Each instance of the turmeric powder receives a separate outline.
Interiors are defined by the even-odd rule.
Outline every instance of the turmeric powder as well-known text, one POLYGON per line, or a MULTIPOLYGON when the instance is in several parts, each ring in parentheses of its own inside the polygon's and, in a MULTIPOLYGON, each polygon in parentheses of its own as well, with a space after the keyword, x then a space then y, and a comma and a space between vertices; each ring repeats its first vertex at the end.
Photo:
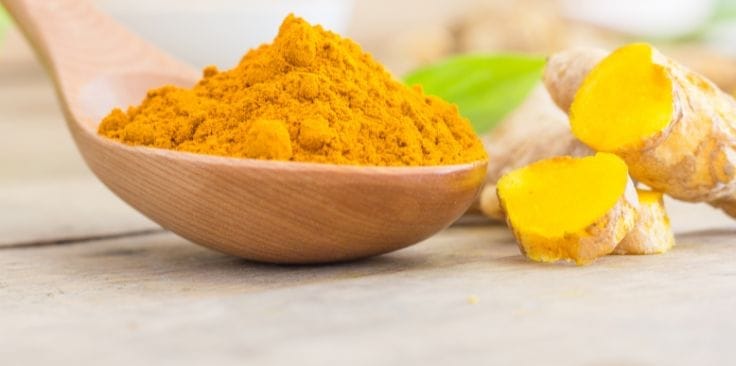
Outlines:
POLYGON ((130 107, 126 112, 115 108, 100 124, 98 133, 131 145, 140 145, 189 152, 234 157, 360 165, 403 166, 458 164, 486 159, 486 153, 467 120, 460 116, 456 107, 436 97, 425 95, 419 86, 408 87, 395 80, 384 68, 354 42, 289 14, 273 43, 261 46, 248 52, 234 69, 222 72, 213 67, 205 68, 202 79, 191 89, 167 86, 150 91, 140 106, 130 107))

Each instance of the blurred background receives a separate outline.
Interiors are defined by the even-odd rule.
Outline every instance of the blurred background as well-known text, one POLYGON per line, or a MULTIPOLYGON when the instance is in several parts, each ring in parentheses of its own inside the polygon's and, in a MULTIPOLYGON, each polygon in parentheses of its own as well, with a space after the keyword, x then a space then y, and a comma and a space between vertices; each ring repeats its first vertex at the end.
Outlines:
MULTIPOLYGON (((629 40, 644 40, 661 44, 705 44, 736 57, 736 0, 620 0, 613 2, 605 0, 456 0, 450 3, 445 1, 333 0, 281 0, 259 1, 229 0, 92 0, 104 11, 128 26, 137 33, 199 67, 214 63, 223 68, 232 66, 247 49, 271 40, 284 15, 291 12, 353 38, 398 73, 422 63, 454 53, 489 51, 507 51, 545 53, 573 46, 612 47, 629 40)), ((17 33, 4 14, 0 16, 0 35, 6 33, 5 49, 20 47, 17 33)))
MULTIPOLYGON (((146 38, 198 67, 213 63, 223 68, 232 67, 247 49, 272 39, 282 18, 292 12, 355 39, 399 77, 417 67, 458 53, 515 52, 545 55, 557 50, 579 46, 593 46, 608 48, 636 40, 652 41, 667 53, 712 78, 727 91, 736 91, 736 0, 522 0, 393 1, 389 0, 279 0, 261 1, 231 0, 95 0, 99 7, 146 38)), ((88 174, 69 139, 50 84, 25 42, 4 13, 0 13, 0 125, 5 132, 0 135, 0 181, 88 174)))

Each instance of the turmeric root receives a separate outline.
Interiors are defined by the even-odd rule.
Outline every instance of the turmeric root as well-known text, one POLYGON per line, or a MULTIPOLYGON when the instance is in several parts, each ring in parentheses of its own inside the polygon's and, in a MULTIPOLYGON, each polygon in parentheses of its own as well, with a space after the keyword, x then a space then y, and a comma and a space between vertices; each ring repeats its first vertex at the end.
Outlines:
POLYGON ((707 202, 722 209, 732 217, 736 217, 736 102, 734 98, 718 89, 713 83, 663 55, 648 44, 632 44, 620 48, 595 65, 592 56, 587 66, 575 66, 581 70, 576 73, 562 72, 560 63, 549 63, 545 81, 550 92, 564 109, 566 100, 572 100, 569 110, 571 128, 576 137, 595 150, 615 153, 626 161, 633 178, 658 191, 662 191, 677 199, 694 202, 707 202), (581 82, 577 76, 591 69, 581 82), (561 76, 556 79, 549 76, 555 74, 561 76), (574 76, 564 80, 564 75, 574 76), (569 95, 577 89, 573 98, 569 95))
POLYGON ((504 218, 496 193, 496 183, 503 174, 542 159, 557 156, 587 156, 594 152, 574 137, 570 129, 567 115, 554 104, 545 88, 541 86, 532 91, 525 101, 513 112, 501 122, 499 126, 482 139, 489 156, 493 157, 489 163, 486 182, 479 199, 479 207, 482 213, 493 220, 503 220, 504 218))
POLYGON ((498 196, 509 226, 512 230, 523 254, 531 260, 543 262, 554 262, 560 260, 571 260, 580 265, 589 263, 599 257, 613 252, 616 246, 634 227, 638 208, 636 193, 625 162, 613 154, 599 153, 593 156, 579 158, 569 157, 558 157, 542 160, 504 175, 498 182, 498 196))
POLYGON ((663 197, 662 193, 645 190, 637 190, 639 205, 638 218, 634 228, 618 245, 613 252, 616 254, 651 254, 664 253, 673 247, 675 243, 674 236, 670 226, 670 222, 664 206, 663 197))
POLYGON ((573 101, 574 96, 585 78, 593 68, 597 64, 607 55, 606 51, 594 48, 576 48, 554 54, 548 58, 543 75, 543 81, 552 99, 559 108, 567 114, 573 101))

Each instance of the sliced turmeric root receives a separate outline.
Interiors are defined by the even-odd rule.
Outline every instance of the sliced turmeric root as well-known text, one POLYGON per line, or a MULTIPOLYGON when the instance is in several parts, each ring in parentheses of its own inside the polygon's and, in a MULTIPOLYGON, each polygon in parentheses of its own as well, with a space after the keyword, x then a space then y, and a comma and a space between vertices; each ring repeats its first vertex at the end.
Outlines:
POLYGON ((591 156, 594 152, 572 135, 568 120, 568 116, 557 107, 544 87, 540 85, 539 89, 535 88, 523 103, 507 117, 488 135, 482 138, 489 156, 494 157, 489 162, 485 185, 479 198, 479 207, 482 213, 493 220, 501 221, 505 219, 500 207, 497 195, 496 183, 503 174, 542 159, 557 156, 591 156))
POLYGON ((665 66, 655 62, 653 50, 648 44, 634 44, 619 49, 599 63, 587 76, 575 96, 570 109, 570 120, 572 131, 577 137, 597 151, 620 152, 643 149, 668 126, 674 117, 675 107, 673 80, 665 66))
POLYGON ((663 200, 663 193, 645 190, 637 190, 639 205, 638 217, 635 228, 618 244, 613 253, 620 254, 654 254, 663 253, 672 248, 675 244, 675 239, 670 226, 669 218, 666 212, 663 200))
POLYGON ((504 175, 498 182, 497 191, 501 206, 523 254, 531 260, 543 262, 554 262, 560 260, 571 260, 580 265, 589 263, 601 256, 611 253, 634 226, 638 207, 636 192, 624 161, 612 154, 599 153, 593 156, 579 158, 559 157, 542 160, 504 175))
MULTIPOLYGON (((578 88, 580 72, 565 72, 562 62, 550 63, 546 72, 547 85, 555 100, 564 107, 566 101, 573 100, 569 112, 572 132, 583 142, 595 150, 615 153, 626 161, 633 178, 653 188, 685 201, 706 202, 721 208, 731 216, 736 217, 736 100, 716 87, 713 83, 661 54, 648 44, 633 44, 619 48, 594 66, 575 66, 582 70, 591 69, 578 88), (573 99, 564 94, 577 89, 573 99), (559 78, 547 77, 558 74, 559 78), (568 84, 564 88, 557 84, 568 84)), ((588 62, 595 63, 596 57, 590 57, 588 62)))

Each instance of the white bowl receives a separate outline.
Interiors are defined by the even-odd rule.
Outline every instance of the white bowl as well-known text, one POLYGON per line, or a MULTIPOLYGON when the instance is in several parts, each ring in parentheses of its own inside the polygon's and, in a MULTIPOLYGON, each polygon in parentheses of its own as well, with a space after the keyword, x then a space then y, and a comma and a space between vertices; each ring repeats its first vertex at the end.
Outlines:
POLYGON ((304 18, 312 24, 321 24, 326 28, 339 33, 344 33, 350 20, 353 4, 352 0, 209 0, 205 1, 189 0, 95 0, 101 10, 112 16, 138 34, 174 55, 198 67, 213 65, 226 69, 233 67, 248 50, 263 43, 269 43, 275 36, 281 22, 286 15, 293 13, 304 18))

